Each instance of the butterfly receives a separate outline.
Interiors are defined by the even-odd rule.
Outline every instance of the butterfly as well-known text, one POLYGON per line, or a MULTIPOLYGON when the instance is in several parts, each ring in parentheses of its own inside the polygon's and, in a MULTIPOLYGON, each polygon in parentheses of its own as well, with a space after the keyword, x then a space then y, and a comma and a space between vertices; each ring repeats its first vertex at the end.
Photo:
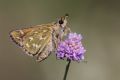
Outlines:
POLYGON ((29 28, 20 29, 11 31, 10 34, 11 39, 25 51, 27 55, 28 54, 30 56, 31 56, 35 57, 36 61, 40 61, 39 62, 44 60, 45 59, 53 52, 55 52, 60 41, 62 41, 63 38, 69 33, 70 33, 71 30, 70 29, 67 25, 67 19, 68 15, 66 13, 66 15, 59 18, 56 22, 52 22, 47 24, 43 24, 29 27, 29 28))

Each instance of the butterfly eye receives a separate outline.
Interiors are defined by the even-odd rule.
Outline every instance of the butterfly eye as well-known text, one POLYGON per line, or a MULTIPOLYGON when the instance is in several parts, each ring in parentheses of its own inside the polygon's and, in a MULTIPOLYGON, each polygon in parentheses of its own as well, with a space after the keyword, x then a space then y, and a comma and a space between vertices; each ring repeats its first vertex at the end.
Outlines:
POLYGON ((59 24, 63 24, 64 23, 63 20, 59 20, 59 24))

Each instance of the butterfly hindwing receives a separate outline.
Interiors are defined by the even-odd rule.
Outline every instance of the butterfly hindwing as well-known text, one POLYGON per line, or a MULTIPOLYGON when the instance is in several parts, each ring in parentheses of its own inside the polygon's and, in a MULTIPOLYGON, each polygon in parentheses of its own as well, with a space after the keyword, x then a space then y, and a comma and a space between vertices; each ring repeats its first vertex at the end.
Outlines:
POLYGON ((43 48, 49 43, 52 38, 51 35, 51 31, 49 27, 40 27, 38 28, 26 35, 23 39, 23 47, 25 50, 27 52, 32 55, 35 55, 42 51, 43 48))
POLYGON ((52 42, 49 40, 49 43, 44 45, 44 46, 38 53, 37 57, 37 61, 39 61, 39 62, 47 58, 53 50, 52 42))

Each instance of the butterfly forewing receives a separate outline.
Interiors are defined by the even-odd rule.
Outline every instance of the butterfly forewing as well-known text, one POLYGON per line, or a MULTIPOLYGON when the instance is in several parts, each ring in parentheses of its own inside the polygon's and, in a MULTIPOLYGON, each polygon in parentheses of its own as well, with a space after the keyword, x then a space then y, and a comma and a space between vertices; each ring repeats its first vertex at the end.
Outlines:
POLYGON ((11 32, 10 31, 10 36, 14 42, 20 46, 24 45, 23 44, 23 37, 27 34, 29 34, 29 32, 32 32, 33 28, 29 28, 27 29, 19 30, 15 30, 11 32))
MULTIPOLYGON (((20 30, 12 31, 10 34, 13 40, 14 41, 26 51, 26 53, 30 55, 30 56, 39 55, 38 57, 39 57, 40 57, 40 53, 43 59, 43 57, 45 58, 47 57, 50 52, 51 51, 52 51, 52 29, 51 25, 45 24, 47 25, 41 25, 35 26, 32 28, 24 29, 20 30), (50 43, 51 47, 51 48, 46 50, 48 50, 47 54, 44 48, 46 47, 48 48, 50 43), (42 52, 46 53, 46 57, 45 55, 43 56, 42 53, 42 52)), ((39 59, 41 58, 39 58, 37 58, 39 59)))

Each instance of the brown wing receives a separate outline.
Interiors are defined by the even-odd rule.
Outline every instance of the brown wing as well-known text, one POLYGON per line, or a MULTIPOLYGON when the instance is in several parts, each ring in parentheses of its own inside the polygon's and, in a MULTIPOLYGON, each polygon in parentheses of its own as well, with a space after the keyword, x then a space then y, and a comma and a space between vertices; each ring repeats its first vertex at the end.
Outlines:
POLYGON ((23 45, 22 40, 23 42, 23 37, 27 34, 32 31, 32 28, 27 28, 29 29, 18 30, 12 31, 10 34, 10 36, 14 42, 20 46, 22 46, 23 45))
MULTIPOLYGON (((50 52, 51 50, 52 52, 52 37, 51 32, 52 34, 52 30, 51 26, 53 25, 48 25, 48 24, 46 25, 38 25, 38 26, 26 29, 19 30, 13 31, 10 33, 11 37, 13 40, 15 42, 19 45, 28 53, 30 54, 28 55, 32 55, 32 56, 37 54, 38 56, 38 53, 40 58, 40 56, 40 54, 42 54, 43 57, 42 57, 42 59, 47 57, 50 52), (43 52, 47 55, 45 56, 44 56, 43 55, 43 53, 41 52, 43 52), (45 49, 46 51, 48 53, 45 53, 45 49), (48 48, 49 45, 50 48, 48 48), (45 48, 46 46, 46 49, 43 48, 45 48)), ((41 59, 39 58, 37 58, 37 59, 41 59)))

